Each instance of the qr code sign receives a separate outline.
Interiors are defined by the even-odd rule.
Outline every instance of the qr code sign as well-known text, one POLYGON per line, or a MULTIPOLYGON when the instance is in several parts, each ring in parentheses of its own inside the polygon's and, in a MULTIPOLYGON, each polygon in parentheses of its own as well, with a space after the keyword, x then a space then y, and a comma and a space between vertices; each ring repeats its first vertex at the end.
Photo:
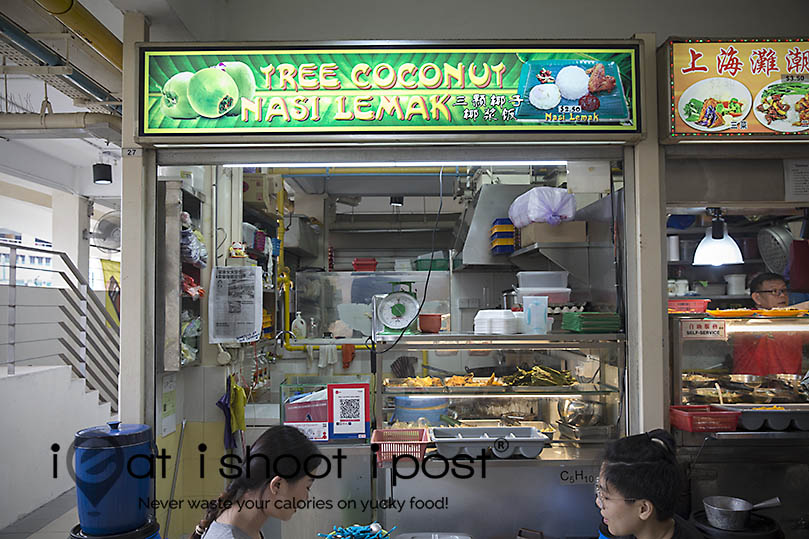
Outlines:
POLYGON ((361 403, 360 398, 353 397, 349 398, 344 397, 339 399, 339 412, 340 420, 345 421, 359 421, 361 418, 361 403))

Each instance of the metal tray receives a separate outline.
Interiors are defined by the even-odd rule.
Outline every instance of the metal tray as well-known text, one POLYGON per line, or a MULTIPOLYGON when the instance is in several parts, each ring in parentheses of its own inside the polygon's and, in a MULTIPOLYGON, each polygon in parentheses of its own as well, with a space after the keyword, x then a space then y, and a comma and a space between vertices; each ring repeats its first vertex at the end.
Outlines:
POLYGON ((492 453, 499 458, 509 458, 517 452, 527 458, 536 458, 549 441, 548 437, 533 427, 458 427, 456 428, 432 428, 431 433, 431 439, 435 442, 438 453, 447 458, 451 458, 461 453, 477 458, 487 449, 491 449, 492 453))
POLYGON ((800 430, 809 431, 809 404, 777 404, 785 410, 755 410, 763 405, 749 404, 729 404, 717 406, 728 410, 741 411, 739 422, 744 429, 754 431, 766 428, 780 431, 788 429, 791 425, 800 430))
POLYGON ((596 439, 601 440, 613 438, 615 431, 615 425, 601 425, 582 427, 573 426, 560 420, 557 423, 557 429, 561 437, 563 437, 579 441, 583 441, 596 439))

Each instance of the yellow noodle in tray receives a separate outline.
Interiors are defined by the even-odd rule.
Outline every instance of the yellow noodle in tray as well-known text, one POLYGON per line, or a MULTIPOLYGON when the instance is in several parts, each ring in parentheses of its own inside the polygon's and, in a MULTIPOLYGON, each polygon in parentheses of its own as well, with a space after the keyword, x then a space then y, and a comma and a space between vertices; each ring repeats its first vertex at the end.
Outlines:
POLYGON ((809 313, 809 310, 795 309, 788 308, 780 309, 774 308, 776 309, 759 309, 755 310, 755 313, 760 316, 771 317, 791 317, 804 316, 809 313))

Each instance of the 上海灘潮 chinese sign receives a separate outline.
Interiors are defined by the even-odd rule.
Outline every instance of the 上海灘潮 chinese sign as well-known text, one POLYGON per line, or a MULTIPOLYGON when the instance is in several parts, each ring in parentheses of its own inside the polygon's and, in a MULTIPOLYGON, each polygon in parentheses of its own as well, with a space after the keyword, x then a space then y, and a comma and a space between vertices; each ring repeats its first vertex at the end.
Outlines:
POLYGON ((670 42, 671 86, 670 135, 675 137, 696 136, 720 137, 725 136, 798 136, 809 134, 809 40, 757 40, 735 41, 691 40, 680 42, 670 42))
POLYGON ((212 134, 477 132, 485 131, 638 132, 640 127, 637 99, 638 48, 632 44, 605 47, 527 48, 369 48, 260 50, 236 47, 221 50, 142 48, 141 135, 212 134))

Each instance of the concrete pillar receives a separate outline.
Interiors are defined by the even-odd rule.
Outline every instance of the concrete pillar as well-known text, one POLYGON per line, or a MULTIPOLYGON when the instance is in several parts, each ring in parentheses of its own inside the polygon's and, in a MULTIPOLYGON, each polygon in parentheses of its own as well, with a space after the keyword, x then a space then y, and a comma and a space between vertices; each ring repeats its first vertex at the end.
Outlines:
POLYGON ((644 42, 641 61, 642 91, 641 105, 644 115, 646 138, 626 153, 625 165, 628 176, 634 179, 633 188, 627 190, 626 210, 627 256, 627 325, 630 368, 627 392, 632 396, 629 402, 629 416, 632 433, 647 431, 665 425, 665 411, 668 370, 668 359, 665 339, 667 328, 664 245, 665 239, 665 207, 661 152, 658 141, 655 34, 639 34, 634 37, 644 42))
POLYGON ((119 403, 119 418, 126 423, 152 423, 152 418, 146 418, 146 385, 147 375, 145 366, 147 362, 147 342, 147 318, 147 273, 150 269, 147 263, 147 237, 146 216, 148 211, 146 178, 143 153, 133 140, 136 130, 138 61, 135 43, 148 40, 148 26, 142 13, 126 12, 124 18, 123 120, 122 135, 123 160, 122 173, 122 204, 121 301, 119 403))
MULTIPOLYGON (((83 197, 60 191, 54 190, 52 197, 52 242, 54 250, 65 252, 80 271, 83 277, 89 281, 89 249, 90 241, 84 239, 84 231, 90 232, 90 219, 88 209, 88 200, 83 197)), ((67 272, 67 268, 57 265, 57 269, 67 272)))

